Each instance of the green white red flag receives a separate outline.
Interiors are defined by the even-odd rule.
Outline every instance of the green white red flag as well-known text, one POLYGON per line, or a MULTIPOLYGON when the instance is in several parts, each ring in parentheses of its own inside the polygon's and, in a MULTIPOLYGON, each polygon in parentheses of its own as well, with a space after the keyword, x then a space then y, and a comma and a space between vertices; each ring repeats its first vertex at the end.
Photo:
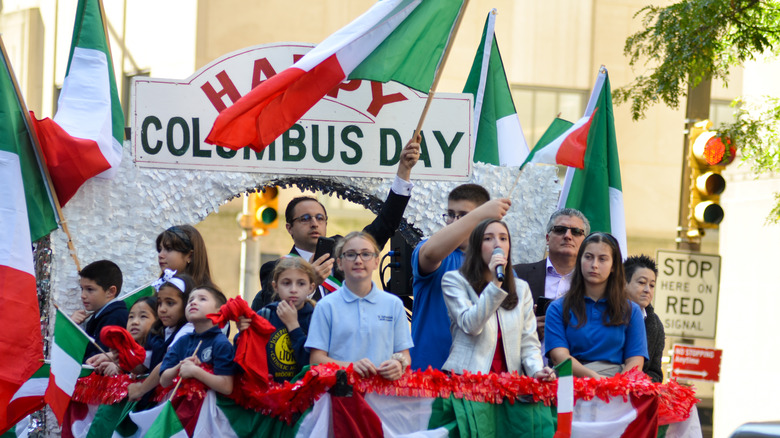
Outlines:
POLYGON ((100 0, 79 0, 77 8, 68 66, 58 102, 58 109, 53 121, 47 118, 36 122, 36 127, 57 194, 63 206, 86 180, 94 176, 113 178, 122 160, 122 147, 124 136, 124 118, 118 95, 111 55, 101 11, 100 0))
POLYGON ((0 432, 3 432, 14 427, 29 415, 41 409, 45 406, 44 395, 48 384, 49 374, 49 364, 41 364, 40 368, 16 391, 10 400, 6 408, 5 417, 5 421, 0 424, 0 432))
POLYGON ((618 241, 623 257, 627 257, 627 243, 625 227, 625 218, 618 150, 615 129, 610 85, 607 69, 602 66, 584 115, 589 118, 591 125, 587 137, 587 149, 584 159, 584 169, 568 169, 559 201, 558 208, 574 208, 582 212, 589 220, 592 231, 611 233, 618 241))
POLYGON ((555 367, 558 375, 557 400, 557 429, 554 438, 568 438, 572 436, 572 427, 574 400, 574 389, 571 357, 562 362, 555 367))
POLYGON ((61 424, 74 391, 77 379, 81 376, 83 359, 87 345, 93 340, 65 314, 57 307, 54 329, 54 335, 51 347, 51 373, 48 387, 45 394, 45 399, 61 424))
POLYGON ((495 23, 497 11, 493 9, 488 15, 483 32, 482 38, 463 91, 474 95, 474 129, 475 145, 473 161, 502 166, 520 166, 529 154, 529 150, 514 104, 495 35, 495 23))
MULTIPOLYGON (((0 129, 0 186, 4 189, 0 199, 0 310, 0 325, 3 329, 3 335, 0 339, 0 356, 7 359, 0 362, 0 407, 7 406, 14 394, 40 367, 43 356, 43 348, 38 301, 31 243, 45 236, 57 227, 56 217, 41 166, 34 149, 25 106, 21 97, 1 39, 0 40, 0 129)), ((6 412, 0 408, 0 424, 4 424, 6 412)))
POLYGON ((396 81, 416 90, 427 93, 440 63, 443 52, 451 36, 456 19, 461 12, 464 0, 386 0, 378 2, 354 21, 327 38, 290 67, 263 82, 219 114, 205 142, 233 149, 247 146, 259 152, 288 129, 322 98, 346 79, 364 79, 383 82, 396 81))

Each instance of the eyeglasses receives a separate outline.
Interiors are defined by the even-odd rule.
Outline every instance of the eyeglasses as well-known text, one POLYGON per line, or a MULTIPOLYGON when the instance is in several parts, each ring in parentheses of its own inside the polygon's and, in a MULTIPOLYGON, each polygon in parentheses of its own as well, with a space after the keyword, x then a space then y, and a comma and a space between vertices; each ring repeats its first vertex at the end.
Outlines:
POLYGON ((299 221, 304 224, 308 224, 315 220, 321 223, 327 223, 328 217, 322 214, 317 214, 313 216, 309 214, 305 214, 298 217, 292 219, 290 222, 292 225, 295 221, 299 221))
POLYGON ((460 214, 456 214, 452 212, 447 212, 449 213, 442 214, 442 218, 443 218, 445 222, 449 224, 457 220, 458 220, 466 215, 466 213, 460 214))
POLYGON ((559 235, 565 235, 568 229, 570 230, 572 235, 576 237, 584 236, 585 232, 583 229, 574 227, 568 227, 560 225, 557 225, 552 227, 551 231, 559 235))
POLYGON ((358 256, 358 254, 363 261, 370 261, 378 255, 373 252, 367 252, 369 251, 359 253, 350 251, 340 255, 344 259, 352 262, 356 260, 358 256))

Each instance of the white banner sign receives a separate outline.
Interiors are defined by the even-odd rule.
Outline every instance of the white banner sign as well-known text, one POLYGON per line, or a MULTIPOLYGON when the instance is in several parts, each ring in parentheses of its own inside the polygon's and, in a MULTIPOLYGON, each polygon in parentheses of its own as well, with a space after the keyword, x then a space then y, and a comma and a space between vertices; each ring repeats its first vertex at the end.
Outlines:
POLYGON ((690 252, 658 250, 656 258, 659 271, 656 283, 653 307, 663 324, 666 336, 689 337, 715 339, 719 285, 720 256, 690 252))
MULTIPOLYGON (((219 112, 231 105, 252 88, 289 66, 314 46, 308 44, 277 43, 246 48, 224 56, 184 80, 135 78, 131 92, 131 121, 134 158, 139 167, 340 176, 389 177, 395 176, 401 149, 411 137, 419 119, 427 96, 397 83, 381 83, 359 80, 346 81, 329 93, 284 134, 259 154, 246 147, 238 151, 206 144, 205 140, 219 112)), ((472 141, 472 96, 468 94, 436 94, 424 123, 421 157, 412 174, 415 179, 448 180, 467 180, 471 173, 472 141)))

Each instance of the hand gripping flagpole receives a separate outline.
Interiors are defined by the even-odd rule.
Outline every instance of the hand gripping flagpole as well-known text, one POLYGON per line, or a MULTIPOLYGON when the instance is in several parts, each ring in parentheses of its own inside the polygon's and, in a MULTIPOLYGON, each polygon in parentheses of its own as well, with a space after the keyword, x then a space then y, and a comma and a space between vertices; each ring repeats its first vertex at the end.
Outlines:
POLYGON ((47 167, 37 134, 33 126, 30 114, 22 97, 21 91, 19 87, 11 65, 7 62, 8 58, 6 50, 0 35, 0 48, 12 81, 18 101, 24 116, 25 124, 30 136, 38 165, 45 179, 47 192, 50 198, 51 203, 55 208, 58 222, 67 236, 69 252, 75 263, 78 272, 81 270, 80 265, 67 223, 63 214, 59 200, 53 185, 51 177, 47 167))
MULTIPOLYGON (((179 380, 171 392, 171 394, 168 400, 170 402, 175 395, 176 392, 184 379, 180 376, 179 375, 180 379, 179 380)), ((191 357, 196 357, 198 351, 203 341, 201 339, 197 345, 191 357)))
POLYGON ((458 31, 463 18, 464 13, 469 1, 470 0, 463 0, 463 3, 461 7, 457 18, 453 25, 453 29, 449 37, 435 74, 434 80, 430 88, 427 99, 412 139, 414 140, 418 138, 422 129, 423 124, 433 98, 445 64, 450 53, 453 43, 458 31))

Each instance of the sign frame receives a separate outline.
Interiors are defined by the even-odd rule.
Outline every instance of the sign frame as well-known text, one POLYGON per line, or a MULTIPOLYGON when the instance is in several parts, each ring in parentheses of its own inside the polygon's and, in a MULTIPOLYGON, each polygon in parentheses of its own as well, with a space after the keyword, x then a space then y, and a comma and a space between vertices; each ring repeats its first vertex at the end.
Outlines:
MULTIPOLYGON (((664 326, 664 330, 667 337, 715 339, 717 332, 717 325, 720 284, 721 258, 720 254, 709 254, 687 251, 656 249, 656 261, 658 268, 658 272, 653 300, 653 308, 664 326), (662 285, 664 281, 673 282, 673 287, 684 289, 683 293, 691 293, 693 297, 697 291, 688 289, 700 289, 694 286, 703 284, 703 282, 693 282, 694 288, 689 288, 691 281, 683 282, 679 280, 679 276, 667 274, 666 269, 673 268, 665 263, 669 257, 673 257, 678 261, 685 258, 689 260, 686 270, 690 278, 690 264, 692 260, 696 259, 702 262, 708 258, 711 270, 715 271, 714 278, 708 278, 711 293, 713 297, 707 302, 715 307, 711 323, 705 330, 698 328, 705 333, 698 333, 692 330, 676 329, 667 325, 669 321, 668 298, 674 292, 666 292, 662 285)), ((678 319, 672 322, 690 323, 695 327, 696 321, 692 318, 682 319, 678 319)), ((694 298, 690 305, 692 306, 691 311, 695 313, 697 302, 701 302, 704 309, 703 301, 698 298, 694 298)), ((681 309, 689 304, 679 300, 681 309)), ((703 318, 698 319, 699 328, 705 322, 703 318)), ((696 267, 696 273, 703 277, 704 273, 699 273, 700 268, 696 267)), ((682 272, 682 262, 678 265, 682 272)), ((703 290, 707 291, 706 283, 703 290)))

